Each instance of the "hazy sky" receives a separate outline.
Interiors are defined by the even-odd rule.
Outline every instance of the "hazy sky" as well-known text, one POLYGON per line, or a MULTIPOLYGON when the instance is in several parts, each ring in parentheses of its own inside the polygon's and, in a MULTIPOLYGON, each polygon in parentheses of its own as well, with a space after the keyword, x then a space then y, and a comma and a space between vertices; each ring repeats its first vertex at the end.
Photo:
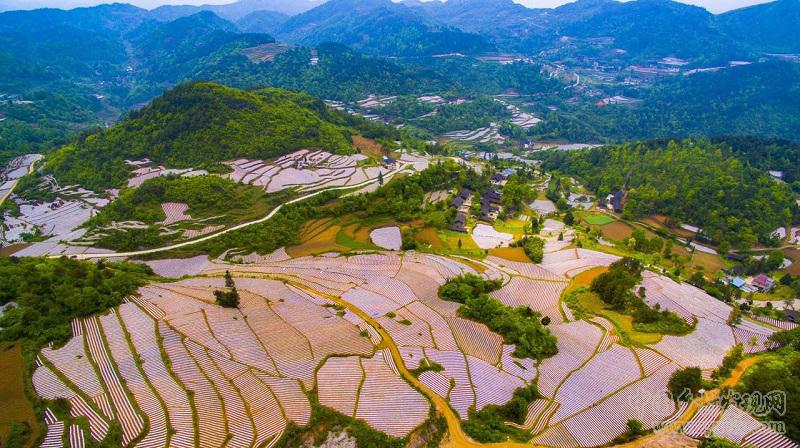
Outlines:
MULTIPOLYGON (((48 6, 66 8, 78 6, 84 6, 102 3, 110 3, 114 1, 134 4, 141 7, 150 8, 165 4, 222 4, 231 3, 233 0, 0 0, 0 4, 11 4, 17 7, 24 8, 48 6)), ((683 2, 702 6, 711 11, 717 13, 745 6, 761 3, 765 3, 772 0, 678 0, 683 2)), ((552 7, 567 3, 573 0, 513 0, 530 7, 552 7)))

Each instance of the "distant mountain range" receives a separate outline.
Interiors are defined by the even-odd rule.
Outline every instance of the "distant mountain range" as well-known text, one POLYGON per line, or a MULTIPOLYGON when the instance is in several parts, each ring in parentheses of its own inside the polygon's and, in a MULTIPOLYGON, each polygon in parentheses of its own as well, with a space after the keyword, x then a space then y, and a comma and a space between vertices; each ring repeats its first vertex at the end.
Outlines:
POLYGON ((508 0, 458 0, 423 2, 408 0, 405 4, 423 12, 426 16, 466 31, 480 34, 506 51, 531 52, 559 46, 571 39, 591 39, 608 42, 608 46, 624 50, 634 57, 645 57, 673 55, 686 58, 703 57, 714 54, 724 57, 751 52, 800 52, 800 0, 782 0, 715 15, 702 8, 668 0, 640 0, 625 2, 610 0, 579 0, 554 9, 530 9, 508 0))
POLYGON ((291 18, 277 30, 276 36, 280 39, 299 44, 313 45, 328 41, 341 43, 366 52, 388 56, 429 56, 433 54, 458 52, 474 54, 493 50, 493 46, 482 37, 476 34, 464 32, 456 28, 445 25, 438 21, 402 4, 395 3, 390 0, 330 0, 320 6, 291 18))
MULTIPOLYGON (((639 0, 624 2, 613 0, 581 0, 553 9, 531 9, 509 0, 462 0, 434 1, 406 0, 396 3, 390 0, 240 0, 227 5, 181 6, 163 6, 150 11, 130 6, 119 5, 84 8, 87 16, 115 13, 107 17, 108 27, 118 30, 132 29, 147 20, 169 22, 207 10, 235 25, 239 31, 250 33, 268 33, 280 40, 295 44, 314 45, 327 41, 341 43, 368 53, 385 56, 420 56, 443 53, 513 52, 534 55, 542 51, 558 51, 570 56, 614 54, 632 61, 670 56, 697 60, 702 63, 757 56, 761 53, 800 53, 800 0, 781 0, 715 15, 702 8, 670 0, 639 0)), ((0 9, 19 4, 13 0, 0 0, 0 9)), ((39 20, 46 20, 52 13, 38 12, 39 20)), ((80 23, 69 25, 85 28, 80 23)))
POLYGON ((288 16, 300 14, 323 4, 326 0, 240 0, 233 3, 221 5, 214 5, 192 6, 187 5, 179 6, 161 6, 151 11, 150 16, 156 20, 168 21, 194 14, 201 11, 210 11, 227 20, 235 22, 254 12, 261 11, 276 12, 288 16))

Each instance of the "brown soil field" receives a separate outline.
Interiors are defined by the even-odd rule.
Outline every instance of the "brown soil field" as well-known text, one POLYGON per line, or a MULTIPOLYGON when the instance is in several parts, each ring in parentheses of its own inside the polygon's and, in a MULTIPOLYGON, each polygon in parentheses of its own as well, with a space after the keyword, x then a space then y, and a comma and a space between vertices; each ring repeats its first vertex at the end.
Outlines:
POLYGON ((360 152, 362 154, 369 157, 380 158, 384 155, 383 146, 371 139, 361 136, 352 136, 352 143, 360 152))
POLYGON ((663 215, 652 215, 640 221, 645 224, 647 224, 655 228, 661 228, 670 232, 678 236, 686 238, 693 237, 697 234, 694 233, 679 227, 672 228, 665 225, 667 217, 663 215))
POLYGON ((462 258, 458 258, 457 261, 466 265, 474 269, 474 270, 479 273, 483 273, 488 268, 482 264, 473 262, 473 261, 466 259, 462 258))
POLYGON ((10 256, 19 251, 33 244, 31 243, 21 243, 17 244, 13 244, 8 246, 0 247, 0 256, 10 256))
POLYGON ((673 244, 672 254, 682 257, 687 257, 689 256, 689 252, 687 251, 685 247, 675 244, 673 244))
POLYGON ((332 225, 323 231, 316 234, 316 235, 299 245, 288 247, 286 250, 289 255, 293 257, 298 257, 311 255, 334 251, 336 252, 350 250, 346 247, 336 244, 336 236, 341 229, 339 225, 332 225))
POLYGON ((37 438, 39 427, 32 405, 24 394, 24 366, 20 344, 8 345, 2 344, 0 348, 0 365, 3 373, 0 377, 0 441, 4 440, 8 434, 12 422, 27 422, 32 429, 31 441, 37 438))
POLYGON ((312 238, 322 231, 330 222, 332 220, 329 218, 325 218, 323 219, 319 219, 311 220, 305 223, 300 229, 298 233, 302 241, 306 241, 312 238))
POLYGON ((443 242, 439 237, 435 228, 427 227, 416 234, 417 241, 430 245, 430 248, 437 250, 443 248, 443 242))
POLYGON ((692 258, 688 265, 691 267, 702 267, 707 274, 713 273, 725 268, 726 266, 722 258, 718 255, 708 254, 696 251, 692 256, 692 258))
POLYGON ((785 255, 788 259, 792 260, 793 264, 786 269, 786 272, 795 275, 800 275, 800 249, 788 248, 783 250, 785 255))
POLYGON ((621 221, 617 221, 601 227, 603 237, 608 239, 615 240, 622 240, 630 237, 633 232, 633 228, 629 225, 621 221))
POLYGON ((494 248, 489 250, 489 254, 497 257, 505 259, 511 261, 522 262, 526 262, 530 263, 531 261, 527 256, 522 248, 518 247, 506 247, 502 248, 494 248))
POLYGON ((368 227, 363 227, 358 224, 352 224, 347 226, 342 229, 342 233, 348 238, 359 243, 371 244, 371 240, 369 235, 372 229, 368 227))
POLYGON ((572 291, 580 287, 589 286, 595 278, 608 271, 608 267, 598 267, 583 272, 574 277, 573 278, 568 286, 565 290, 562 296, 567 294, 572 291))

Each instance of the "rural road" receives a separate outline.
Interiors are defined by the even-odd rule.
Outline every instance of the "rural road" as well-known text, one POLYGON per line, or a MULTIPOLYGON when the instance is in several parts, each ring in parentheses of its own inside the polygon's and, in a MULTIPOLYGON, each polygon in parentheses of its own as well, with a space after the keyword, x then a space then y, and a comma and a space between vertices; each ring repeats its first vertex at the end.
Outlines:
MULTIPOLYGON (((329 191, 356 189, 372 184, 378 181, 378 177, 353 185, 333 187, 322 189, 294 199, 279 205, 273 209, 265 216, 257 220, 243 223, 237 225, 203 237, 167 246, 145 250, 126 252, 86 253, 73 255, 71 258, 80 259, 84 260, 89 259, 138 256, 167 251, 189 246, 216 238, 224 234, 238 230, 250 226, 268 221, 281 210, 283 206, 297 203, 329 191)), ((383 176, 383 180, 387 180, 412 164, 406 163, 383 176)), ((59 258, 64 255, 52 255, 48 258, 59 258)))
POLYGON ((399 351, 398 347, 389 334, 373 317, 356 306, 339 297, 322 292, 301 283, 289 281, 291 285, 332 301, 344 307, 358 316, 379 333, 383 341, 378 347, 384 346, 389 349, 395 364, 402 377, 428 397, 438 412, 442 414, 447 422, 448 432, 447 437, 442 446, 448 447, 471 448, 483 448, 487 447, 506 448, 537 448, 541 446, 530 443, 507 442, 493 443, 480 443, 475 441, 464 432, 461 426, 461 420, 446 400, 434 392, 424 384, 405 367, 403 358, 399 351))
MULTIPOLYGON (((19 181, 17 178, 12 186, 0 200, 0 205, 2 205, 5 201, 13 192, 17 185, 19 181)), ((32 162, 29 166, 28 169, 28 175, 32 174, 34 170, 37 161, 41 160, 41 157, 32 162)))

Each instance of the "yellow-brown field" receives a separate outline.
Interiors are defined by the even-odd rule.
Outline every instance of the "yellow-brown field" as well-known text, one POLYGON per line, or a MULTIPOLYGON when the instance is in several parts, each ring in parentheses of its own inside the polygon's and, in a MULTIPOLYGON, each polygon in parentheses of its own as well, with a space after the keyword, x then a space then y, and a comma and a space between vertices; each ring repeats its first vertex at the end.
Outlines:
POLYGON ((489 250, 489 254, 501 258, 511 261, 522 262, 532 262, 526 255, 523 249, 518 247, 503 247, 501 248, 494 248, 489 250))
POLYGON ((0 422, 0 441, 4 440, 8 434, 12 422, 25 422, 34 430, 30 440, 35 440, 37 435, 38 423, 31 404, 25 395, 23 382, 24 368, 20 344, 0 345, 0 365, 3 373, 0 377, 0 422))
POLYGON ((603 237, 608 239, 615 240, 622 240, 630 237, 633 233, 633 228, 629 225, 621 221, 617 221, 601 227, 603 237))

